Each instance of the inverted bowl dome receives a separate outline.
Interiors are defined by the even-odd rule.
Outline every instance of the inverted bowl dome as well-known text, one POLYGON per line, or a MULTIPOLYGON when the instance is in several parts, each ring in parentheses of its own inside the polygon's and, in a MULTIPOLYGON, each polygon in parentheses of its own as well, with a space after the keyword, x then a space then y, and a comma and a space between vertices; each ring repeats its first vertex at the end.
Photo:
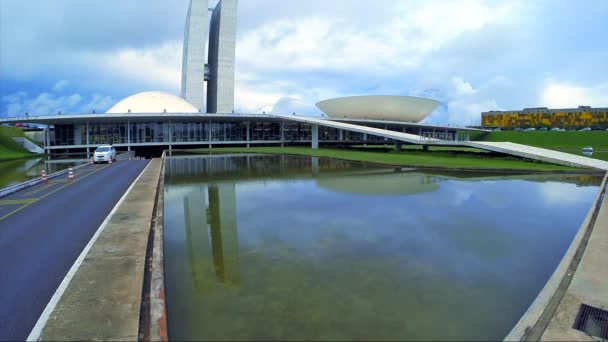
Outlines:
POLYGON ((109 109, 107 112, 111 114, 132 112, 133 113, 161 113, 165 112, 172 113, 199 113, 198 109, 184 99, 168 93, 156 91, 150 92, 141 92, 128 97, 122 100, 109 109))
POLYGON ((374 96, 355 96, 330 99, 318 102, 316 106, 327 115, 332 118, 362 119, 418 122, 424 119, 436 109, 440 103, 435 100, 417 97, 405 96, 397 96, 378 95, 374 96))

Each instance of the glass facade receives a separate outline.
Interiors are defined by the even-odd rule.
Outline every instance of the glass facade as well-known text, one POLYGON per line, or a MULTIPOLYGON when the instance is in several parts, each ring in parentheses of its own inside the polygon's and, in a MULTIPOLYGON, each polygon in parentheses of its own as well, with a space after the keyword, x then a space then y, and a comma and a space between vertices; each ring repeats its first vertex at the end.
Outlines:
MULTIPOLYGON (((243 143, 248 141, 253 143, 276 142, 292 143, 303 142, 312 142, 312 125, 305 123, 270 121, 236 121, 214 122, 207 121, 191 122, 176 122, 92 123, 88 124, 89 132, 87 141, 87 124, 55 124, 50 136, 51 146, 83 146, 89 145, 93 146, 105 144, 121 145, 170 144, 178 145, 182 143, 195 144, 207 144, 216 142, 228 142, 243 143)), ((319 141, 323 142, 368 143, 393 143, 392 139, 361 133, 323 126, 319 126, 319 141)), ((406 127, 398 125, 388 125, 370 124, 371 127, 450 140, 454 135, 453 131, 422 129, 418 127, 406 127)))

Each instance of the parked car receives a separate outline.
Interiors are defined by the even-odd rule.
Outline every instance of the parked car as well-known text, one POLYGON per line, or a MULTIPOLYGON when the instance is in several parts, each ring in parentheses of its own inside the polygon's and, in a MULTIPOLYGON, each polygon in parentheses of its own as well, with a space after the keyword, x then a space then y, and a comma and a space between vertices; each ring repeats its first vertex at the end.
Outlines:
POLYGON ((593 153, 594 150, 593 149, 591 146, 587 146, 583 148, 582 151, 582 152, 593 153))
POLYGON ((524 131, 535 131, 536 129, 532 127, 530 128, 524 129, 524 131))
POLYGON ((115 161, 116 159, 116 152, 115 148, 111 145, 102 145, 97 148, 94 153, 94 163, 115 161))
POLYGON ((546 127, 542 127, 538 130, 541 131, 547 131, 547 128, 546 127))
POLYGON ((590 127, 586 127, 579 130, 580 131, 591 131, 591 128, 590 127))

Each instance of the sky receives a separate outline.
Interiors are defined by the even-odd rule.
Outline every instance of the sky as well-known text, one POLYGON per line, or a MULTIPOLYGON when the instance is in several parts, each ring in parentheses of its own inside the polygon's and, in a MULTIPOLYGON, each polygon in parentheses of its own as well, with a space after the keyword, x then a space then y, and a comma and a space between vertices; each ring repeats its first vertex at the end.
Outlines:
MULTIPOLYGON (((359 95, 403 95, 427 97, 441 102, 441 106, 426 119, 430 124, 479 125, 481 111, 518 109, 529 107, 567 108, 584 105, 608 107, 608 1, 604 0, 519 0, 497 1, 469 0, 239 0, 236 56, 235 111, 250 113, 272 112, 321 115, 314 103, 328 98, 359 95)), ((139 92, 158 90, 180 95, 183 30, 189 0, 103 0, 89 1, 67 0, 0 0, 0 117, 44 114, 104 112, 121 99, 139 92)))

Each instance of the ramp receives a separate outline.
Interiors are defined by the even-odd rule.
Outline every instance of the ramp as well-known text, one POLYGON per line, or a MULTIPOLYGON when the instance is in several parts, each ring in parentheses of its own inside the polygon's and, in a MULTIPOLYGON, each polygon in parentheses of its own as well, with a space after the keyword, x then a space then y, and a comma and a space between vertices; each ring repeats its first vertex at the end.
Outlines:
POLYGON ((589 168, 599 170, 608 171, 608 162, 600 160, 552 150, 508 142, 455 141, 450 141, 424 137, 414 134, 405 133, 383 129, 370 127, 306 116, 269 114, 269 116, 277 117, 292 121, 312 124, 382 137, 402 142, 419 145, 450 146, 472 147, 489 151, 497 152, 516 156, 555 164, 581 168, 589 168))
POLYGON ((20 137, 13 137, 12 139, 16 142, 23 146, 25 148, 30 152, 39 154, 43 154, 44 150, 43 149, 26 138, 20 137))

